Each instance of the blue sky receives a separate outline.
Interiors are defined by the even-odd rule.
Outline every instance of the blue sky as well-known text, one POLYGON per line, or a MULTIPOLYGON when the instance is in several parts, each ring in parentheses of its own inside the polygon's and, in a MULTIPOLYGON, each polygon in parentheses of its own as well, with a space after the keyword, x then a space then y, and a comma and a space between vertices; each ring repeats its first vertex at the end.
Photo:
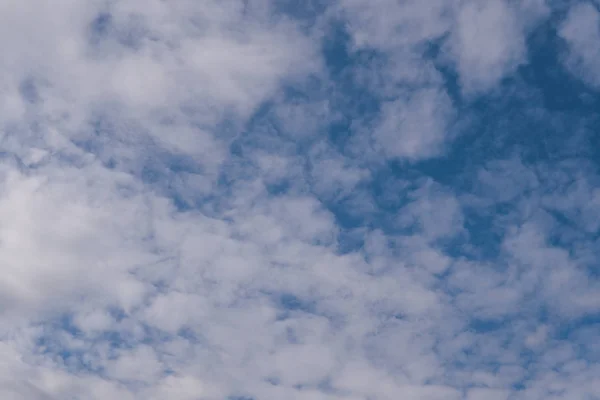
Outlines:
POLYGON ((3 53, 0 68, 0 396, 7 399, 338 400, 593 400, 600 394, 600 168, 600 2, 593 0, 369 0, 76 1, 66 0, 51 5, 36 0, 0 5, 3 53))

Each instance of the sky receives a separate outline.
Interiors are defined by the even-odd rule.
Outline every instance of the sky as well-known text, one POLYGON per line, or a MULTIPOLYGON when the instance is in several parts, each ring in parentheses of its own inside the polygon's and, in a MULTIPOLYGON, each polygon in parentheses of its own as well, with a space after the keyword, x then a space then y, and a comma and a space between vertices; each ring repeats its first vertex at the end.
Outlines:
POLYGON ((0 1, 0 342, 0 398, 8 400, 595 400, 600 396, 600 0, 68 0, 54 1, 0 1))

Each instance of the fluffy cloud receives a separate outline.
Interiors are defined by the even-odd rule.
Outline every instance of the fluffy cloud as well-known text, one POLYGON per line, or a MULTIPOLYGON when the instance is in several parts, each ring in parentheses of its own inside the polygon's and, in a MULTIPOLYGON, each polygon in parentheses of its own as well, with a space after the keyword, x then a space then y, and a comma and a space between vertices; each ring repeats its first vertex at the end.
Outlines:
POLYGON ((600 84, 600 77, 597 72, 600 65, 600 45, 597 43, 600 38, 600 13, 597 7, 587 2, 574 4, 569 11, 567 17, 562 23, 559 32, 560 37, 565 40, 568 46, 568 54, 566 55, 565 62, 568 68, 577 76, 596 87, 600 84))
POLYGON ((112 2, 10 3, 0 6, 4 51, 0 67, 0 393, 9 399, 228 399, 233 400, 306 399, 581 399, 597 394, 600 351, 596 343, 600 305, 598 271, 599 190, 593 130, 577 130, 578 141, 570 141, 572 126, 596 127, 598 117, 581 110, 545 110, 540 88, 528 81, 529 35, 543 24, 564 40, 563 60, 547 68, 568 70, 582 80, 588 101, 597 101, 594 61, 597 8, 585 2, 562 11, 541 0, 444 2, 339 0, 335 2, 233 1, 177 2, 121 0, 112 2), (547 143, 564 140, 578 148, 568 156, 547 143))
POLYGON ((468 93, 491 89, 503 77, 514 72, 517 67, 526 60, 525 39, 522 28, 516 14, 518 12, 505 1, 485 1, 483 2, 465 2, 458 12, 456 20, 456 27, 453 31, 449 46, 452 59, 457 65, 457 69, 462 85, 462 90, 468 93))
POLYGON ((426 158, 438 155, 444 149, 449 136, 447 129, 453 113, 451 101, 445 92, 433 89, 426 89, 417 93, 408 95, 407 99, 400 99, 384 104, 381 114, 381 122, 374 134, 377 145, 381 147, 381 151, 386 155, 392 158, 399 158, 411 160, 426 158))

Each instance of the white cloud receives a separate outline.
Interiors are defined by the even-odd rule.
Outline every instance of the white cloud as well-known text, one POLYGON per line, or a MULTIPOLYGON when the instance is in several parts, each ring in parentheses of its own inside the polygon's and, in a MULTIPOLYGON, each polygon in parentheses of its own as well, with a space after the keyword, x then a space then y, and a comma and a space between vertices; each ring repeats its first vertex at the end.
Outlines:
POLYGON ((415 226, 420 234, 429 241, 456 236, 463 231, 463 219, 461 206, 453 194, 437 183, 429 179, 418 188, 409 194, 410 203, 403 207, 398 216, 400 226, 408 227, 415 226))
POLYGON ((509 392, 505 390, 489 389, 476 388, 474 389, 470 389, 466 397, 467 400, 482 400, 486 399, 495 400, 507 400, 510 396, 509 392))
POLYGON ((511 7, 507 1, 493 1, 479 2, 464 2, 457 15, 456 26, 452 31, 449 50, 452 58, 457 65, 457 69, 462 85, 461 89, 467 94, 491 89, 505 76, 513 72, 521 64, 526 62, 526 53, 524 31, 516 15, 518 11, 511 7))
POLYGON ((83 174, 71 167, 47 169, 45 174, 34 174, 27 176, 10 169, 5 172, 3 197, 0 202, 2 251, 0 256, 6 272, 2 279, 3 295, 7 313, 21 313, 23 308, 43 309, 56 303, 64 306, 80 297, 94 301, 95 294, 104 295, 104 291, 116 291, 113 296, 118 305, 129 308, 139 301, 142 289, 138 283, 127 276, 127 268, 132 264, 150 261, 151 254, 147 253, 140 241, 146 233, 144 212, 145 206, 142 193, 126 198, 121 197, 120 190, 136 190, 136 184, 129 176, 108 173, 94 164, 84 169, 89 175, 83 174), (122 244, 128 242, 134 245, 124 249, 122 244), (52 296, 55 301, 48 303, 47 296, 52 296))
POLYGON ((452 102, 443 90, 431 89, 425 89, 388 103, 384 103, 380 118, 380 122, 375 128, 374 135, 375 145, 382 153, 391 158, 397 158, 411 160, 418 160, 440 155, 443 151, 449 139, 448 131, 453 112, 452 102))
POLYGON ((526 345, 531 348, 535 348, 538 347, 546 341, 548 336, 548 327, 544 325, 538 327, 535 331, 526 337, 526 345))
POLYGON ((494 90, 502 79, 515 73, 519 66, 527 63, 526 37, 550 12, 542 0, 465 2, 450 2, 386 1, 368 2, 361 0, 343 0, 335 10, 346 19, 345 27, 350 37, 349 52, 352 57, 362 51, 372 52, 374 56, 352 69, 356 86, 367 88, 383 102, 378 118, 379 124, 362 128, 373 132, 371 144, 363 138, 355 147, 364 148, 374 144, 376 155, 383 154, 388 158, 417 161, 442 155, 457 136, 451 125, 454 114, 453 99, 447 94, 449 78, 442 73, 441 67, 451 66, 456 72, 460 93, 468 99, 494 90))
POLYGON ((347 17, 350 32, 352 36, 354 45, 358 47, 372 47, 393 50, 400 49, 404 46, 410 46, 420 44, 440 37, 448 30, 451 22, 451 16, 452 4, 439 0, 435 0, 426 4, 418 1, 407 1, 399 2, 391 0, 381 0, 374 2, 367 2, 363 0, 341 0, 340 9, 347 17))
POLYGON ((322 143, 314 146, 311 155, 311 178, 314 190, 317 194, 329 199, 334 199, 338 201, 352 194, 360 183, 368 180, 370 176, 370 172, 364 167, 357 165, 353 165, 352 161, 343 156, 329 146, 322 143))
POLYGON ((596 7, 587 2, 581 2, 573 5, 569 11, 567 16, 560 27, 559 32, 560 37, 564 39, 568 45, 569 50, 565 60, 566 66, 577 76, 587 83, 595 87, 600 86, 600 75, 598 71, 600 67, 600 13, 596 7))
MULTIPOLYGON (((597 284, 584 273, 596 251, 592 240, 578 236, 577 251, 568 251, 557 237, 551 212, 560 212, 587 235, 597 230, 595 177, 587 170, 569 190, 549 192, 551 173, 539 166, 537 175, 520 160, 498 161, 466 178, 476 181, 470 198, 430 179, 411 180, 409 170, 419 161, 443 155, 454 136, 449 131, 457 111, 433 62, 422 57, 423 45, 449 35, 464 90, 486 90, 523 61, 522 34, 545 9, 539 1, 521 1, 513 9, 503 2, 453 6, 447 2, 341 0, 326 10, 323 18, 342 17, 352 39, 349 51, 375 50, 379 61, 349 71, 353 83, 360 84, 383 104, 381 112, 364 119, 339 109, 339 93, 323 68, 319 49, 323 25, 298 27, 292 15, 277 14, 272 2, 184 1, 172 4, 156 1, 123 0, 114 2, 8 3, 0 5, 3 57, 0 63, 0 266, 0 391, 7 399, 219 399, 230 398, 319 400, 533 398, 581 398, 597 389, 597 367, 583 363, 569 341, 554 337, 557 323, 576 321, 598 309, 597 284), (467 232, 467 212, 485 214, 500 202, 518 202, 507 216, 493 216, 502 249, 488 259, 469 259, 458 246, 478 232, 467 232), (328 142, 327 124, 348 120, 350 133, 362 135, 351 150, 328 142), (390 179, 383 200, 375 195, 387 159, 398 160, 406 179, 390 179), (341 204, 361 226, 352 232, 365 246, 344 246, 343 217, 333 211, 341 204), (470 15, 491 31, 474 43, 470 15), (542 325, 534 316, 538 306, 549 307, 549 320, 542 325), (529 351, 537 363, 526 372, 519 357, 529 351), (298 98, 286 92, 290 85, 300 87, 298 98), (527 378, 523 392, 513 389, 527 378)), ((595 332, 574 329, 573 340, 587 346, 595 332)))

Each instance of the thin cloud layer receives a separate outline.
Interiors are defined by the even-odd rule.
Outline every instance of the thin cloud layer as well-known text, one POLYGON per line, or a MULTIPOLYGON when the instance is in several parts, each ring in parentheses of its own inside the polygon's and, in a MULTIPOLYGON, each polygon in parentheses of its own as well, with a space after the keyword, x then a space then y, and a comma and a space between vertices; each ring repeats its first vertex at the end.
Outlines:
POLYGON ((322 400, 399 399, 514 400, 595 398, 600 386, 600 285, 597 263, 600 201, 596 129, 600 126, 597 67, 598 4, 587 0, 570 4, 542 0, 446 2, 340 0, 335 2, 235 1, 176 2, 120 0, 109 2, 13 3, 0 6, 5 51, 0 65, 0 372, 0 394, 9 399, 24 399, 322 400))

